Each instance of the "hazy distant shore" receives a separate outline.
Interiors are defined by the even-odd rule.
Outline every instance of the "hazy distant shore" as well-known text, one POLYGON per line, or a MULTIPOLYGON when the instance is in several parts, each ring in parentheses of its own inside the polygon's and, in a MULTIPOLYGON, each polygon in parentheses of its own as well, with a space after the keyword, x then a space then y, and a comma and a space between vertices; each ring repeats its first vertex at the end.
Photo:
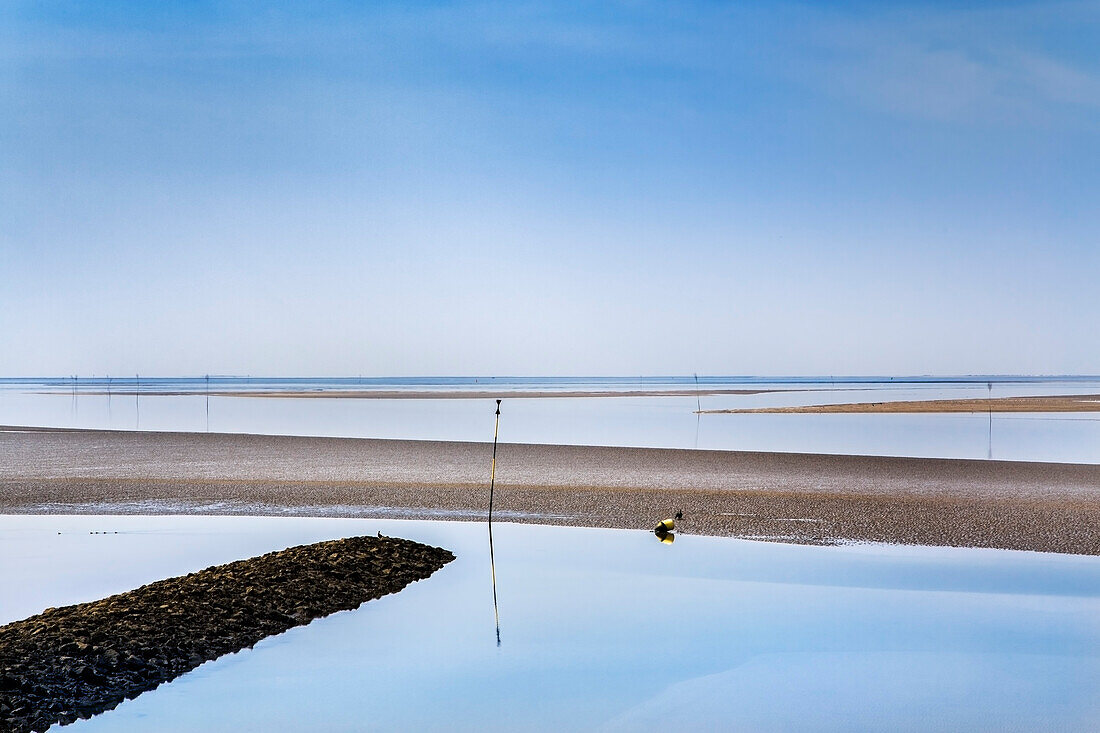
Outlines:
POLYGON ((865 403, 847 403, 820 405, 702 410, 706 414, 737 414, 754 413, 791 414, 822 413, 963 413, 1088 412, 1100 412, 1100 394, 1038 396, 892 401, 865 403))
MULTIPOLYGON (((80 390, 79 395, 114 396, 195 396, 232 397, 288 398, 369 399, 484 399, 579 398, 679 396, 751 395, 795 391, 796 389, 651 389, 625 390, 393 390, 305 390, 285 389, 263 390, 215 390, 211 391, 185 390, 107 390, 98 389, 94 390, 80 390)), ((65 390, 57 390, 57 394, 70 394, 65 390)), ((796 391, 817 391, 809 388, 796 391)))
MULTIPOLYGON (((1100 466, 989 461, 502 444, 498 456, 496 507, 507 521, 647 529, 679 508, 686 515, 680 525, 685 532, 801 542, 872 541, 1100 554, 1100 466)), ((222 434, 154 433, 8 428, 0 431, 0 511, 10 513, 210 513, 477 519, 485 516, 490 445, 482 443, 316 438, 222 434)))

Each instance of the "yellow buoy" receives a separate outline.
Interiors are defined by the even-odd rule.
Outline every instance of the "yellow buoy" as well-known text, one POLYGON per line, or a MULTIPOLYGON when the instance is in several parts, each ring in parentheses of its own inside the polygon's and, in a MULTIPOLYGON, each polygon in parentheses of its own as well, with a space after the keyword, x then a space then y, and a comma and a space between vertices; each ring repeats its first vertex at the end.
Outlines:
POLYGON ((661 521, 656 527, 655 531, 660 532, 672 532, 675 528, 675 522, 672 518, 668 518, 661 521))
POLYGON ((655 534, 661 543, 670 545, 674 543, 675 539, 675 535, 673 533, 665 532, 656 532, 655 534))

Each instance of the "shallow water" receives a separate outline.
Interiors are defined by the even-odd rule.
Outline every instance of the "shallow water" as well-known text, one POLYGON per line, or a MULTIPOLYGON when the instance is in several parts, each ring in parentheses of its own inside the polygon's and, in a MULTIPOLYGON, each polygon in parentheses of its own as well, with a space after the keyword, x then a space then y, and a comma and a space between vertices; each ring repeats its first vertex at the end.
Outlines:
POLYGON ((687 536, 663 546, 648 532, 499 524, 494 529, 502 644, 496 646, 485 526, 470 523, 304 518, 0 516, 0 621, 11 621, 53 605, 90 600, 153 580, 299 543, 379 531, 451 548, 459 558, 435 575, 399 593, 266 640, 251 650, 221 658, 101 716, 74 725, 72 731, 309 730, 634 730, 645 727, 715 730, 1097 730, 1100 722, 1100 558, 1005 551, 879 546, 809 547, 687 536))
MULTIPOLYGON (((702 378, 703 388, 781 389, 786 391, 752 395, 734 395, 505 399, 500 438, 508 442, 794 452, 1100 463, 1100 413, 1056 414, 759 414, 695 414, 695 410, 845 402, 1083 393, 1100 393, 1097 378, 1019 379, 994 381, 990 390, 985 380, 956 382, 887 380, 855 382, 823 378, 802 378, 780 382, 749 378, 702 378)), ((204 380, 184 379, 141 380, 142 396, 103 396, 104 380, 69 383, 57 380, 0 380, 0 424, 113 429, 166 430, 438 440, 483 441, 492 438, 494 402, 488 399, 385 399, 206 397, 204 380), (157 396, 148 391, 189 391, 187 395, 157 396)), ((649 379, 503 379, 474 381, 470 379, 318 380, 213 380, 213 389, 256 390, 332 389, 429 391, 532 390, 553 391, 574 390, 691 389, 692 377, 649 379)), ((114 389, 134 389, 134 379, 113 381, 114 389)))

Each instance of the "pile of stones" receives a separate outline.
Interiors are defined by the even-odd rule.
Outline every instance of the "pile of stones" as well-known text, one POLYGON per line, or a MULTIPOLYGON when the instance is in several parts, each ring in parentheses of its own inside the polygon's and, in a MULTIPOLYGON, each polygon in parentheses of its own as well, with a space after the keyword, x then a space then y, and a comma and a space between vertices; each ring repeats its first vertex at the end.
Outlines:
POLYGON ((42 614, 0 627, 0 731, 46 731, 54 722, 65 724, 100 713, 222 655, 249 647, 266 637, 399 590, 410 583, 427 577, 455 558, 446 550, 396 538, 356 537, 295 547, 157 582, 95 602, 45 610, 42 614))

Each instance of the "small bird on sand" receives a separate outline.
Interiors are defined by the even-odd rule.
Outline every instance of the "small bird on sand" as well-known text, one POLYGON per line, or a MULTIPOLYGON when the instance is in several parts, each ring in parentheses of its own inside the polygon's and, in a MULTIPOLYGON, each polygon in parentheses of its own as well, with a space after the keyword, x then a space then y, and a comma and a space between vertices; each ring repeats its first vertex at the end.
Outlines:
POLYGON ((675 517, 676 520, 682 520, 683 518, 683 513, 681 510, 677 510, 675 517))
POLYGON ((382 538, 383 536, 382 532, 380 531, 378 531, 377 536, 378 538, 382 538))

